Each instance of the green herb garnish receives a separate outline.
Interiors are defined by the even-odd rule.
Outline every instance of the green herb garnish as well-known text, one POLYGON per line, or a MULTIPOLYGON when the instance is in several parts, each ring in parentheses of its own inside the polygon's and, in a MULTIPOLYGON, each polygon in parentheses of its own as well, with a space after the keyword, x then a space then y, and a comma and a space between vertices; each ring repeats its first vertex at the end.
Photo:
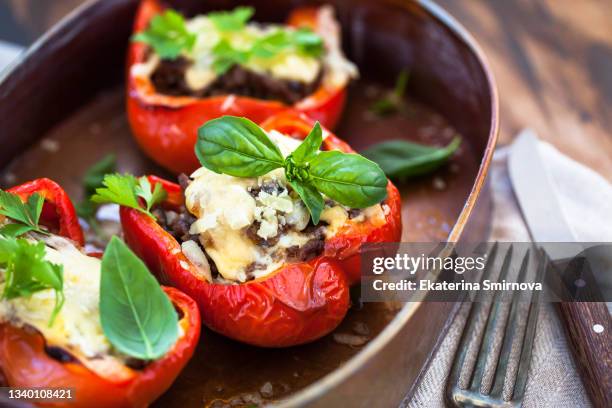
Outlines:
POLYGON ((168 10, 163 13, 154 16, 146 30, 136 34, 132 37, 132 41, 145 43, 152 47, 157 55, 163 59, 175 59, 180 55, 183 50, 190 51, 193 47, 197 38, 196 34, 189 32, 186 27, 184 19, 182 15, 173 10, 168 10))
POLYGON ((90 199, 95 203, 101 204, 108 203, 114 203, 135 209, 155 219, 154 215, 150 211, 155 204, 162 202, 166 196, 166 192, 160 183, 156 183, 153 189, 147 177, 136 178, 132 175, 128 174, 107 174, 102 181, 103 187, 96 189, 96 194, 90 199), (140 205, 139 198, 143 200, 145 205, 144 208, 140 205))
POLYGON ((95 194, 96 189, 103 187, 103 182, 105 175, 116 172, 116 158, 114 154, 109 154, 89 168, 86 172, 82 181, 83 189, 85 197, 76 207, 77 214, 86 221, 91 228, 95 231, 97 235, 100 235, 100 229, 95 216, 99 206, 91 201, 91 197, 95 194))
POLYGON ((254 9, 251 7, 238 7, 231 11, 221 11, 208 13, 208 16, 218 30, 223 32, 236 31, 242 30, 254 13, 254 9))
MULTIPOLYGON (((231 11, 212 12, 207 15, 220 35, 219 41, 212 47, 211 51, 213 58, 212 67, 217 75, 222 75, 235 65, 244 65, 254 58, 266 59, 273 58, 283 52, 293 51, 306 56, 319 57, 323 51, 323 41, 321 37, 308 28, 290 29, 280 28, 259 38, 249 38, 246 46, 236 47, 231 40, 234 33, 242 37, 242 32, 255 11, 252 7, 239 7, 231 11)), ((169 10, 152 18, 148 28, 144 31, 134 35, 131 40, 148 44, 163 59, 175 59, 183 53, 191 52, 196 42, 198 34, 188 31, 183 17, 175 11, 169 10)), ((241 37, 241 44, 245 39, 241 37)))
POLYGON ((100 315, 103 331, 110 342, 117 350, 134 357, 146 360, 156 359, 164 355, 178 339, 178 316, 170 300, 143 262, 119 239, 115 235, 107 247, 102 260, 100 288, 100 315))
POLYGON ((284 168, 287 181, 304 202, 310 213, 314 224, 318 224, 324 201, 321 193, 341 204, 357 208, 364 208, 380 202, 386 197, 387 177, 377 164, 357 154, 349 154, 338 151, 319 151, 322 140, 322 130, 317 122, 306 138, 292 154, 284 158, 277 146, 260 127, 248 119, 230 116, 226 116, 209 121, 199 128, 195 152, 202 165, 213 171, 237 177, 258 177, 278 168, 284 168))
POLYGON ((212 52, 215 57, 212 65, 213 69, 217 75, 222 75, 235 65, 245 64, 249 58, 249 52, 239 50, 235 48, 226 40, 222 40, 213 48, 212 52))
POLYGON ((25 204, 18 195, 0 190, 0 214, 10 218, 15 222, 6 225, 0 228, 0 234, 13 237, 21 235, 30 231, 35 231, 44 234, 49 233, 39 227, 39 221, 45 199, 37 193, 31 194, 25 204))
POLYGON ((317 58, 323 53, 323 42, 320 36, 306 28, 295 30, 279 29, 273 32, 255 40, 252 46, 248 49, 238 49, 232 46, 228 40, 222 38, 211 51, 214 57, 213 68, 218 75, 222 75, 235 65, 244 65, 254 58, 266 59, 273 58, 283 52, 290 51, 294 51, 300 54, 317 58))
POLYGON ((432 147, 401 140, 386 141, 373 146, 363 151, 362 154, 366 157, 375 162, 382 168, 388 177, 401 180, 429 173, 435 170, 447 162, 460 145, 461 141, 461 137, 457 136, 445 147, 432 147))
POLYGON ((382 116, 386 116, 390 114, 398 112, 402 110, 404 106, 404 96, 409 77, 409 72, 406 70, 402 70, 396 79, 396 83, 393 91, 389 92, 382 98, 372 104, 370 110, 376 114, 382 116))
POLYGON ((55 305, 49 321, 50 327, 64 304, 63 285, 63 266, 52 263, 44 259, 45 253, 45 246, 43 242, 33 243, 25 239, 4 236, 0 236, 0 267, 5 270, 5 285, 2 295, 2 299, 11 299, 19 297, 29 297, 34 293, 42 290, 51 289, 55 290, 55 305))

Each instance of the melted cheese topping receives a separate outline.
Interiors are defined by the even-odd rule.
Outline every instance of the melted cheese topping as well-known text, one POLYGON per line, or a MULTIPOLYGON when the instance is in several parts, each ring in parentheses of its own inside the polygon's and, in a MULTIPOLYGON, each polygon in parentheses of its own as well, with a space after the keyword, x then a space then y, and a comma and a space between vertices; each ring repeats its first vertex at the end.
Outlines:
MULTIPOLYGON (((249 266, 256 264, 257 269, 250 271, 252 277, 260 277, 271 273, 285 262, 284 250, 291 247, 303 247, 313 236, 302 232, 309 224, 310 216, 304 204, 299 197, 288 189, 283 169, 278 169, 258 178, 238 178, 213 172, 203 166, 191 175, 192 181, 185 191, 186 207, 197 219, 191 226, 190 233, 199 235, 199 239, 207 254, 214 262, 223 280, 243 282, 248 279, 249 266), (247 233, 247 229, 252 228, 255 222, 258 227, 256 233, 262 239, 278 238, 273 245, 257 245, 247 233), (263 191, 266 185, 274 185, 279 187, 280 191, 263 191)), ((335 235, 342 226, 349 222, 348 209, 340 205, 328 203, 321 215, 321 220, 329 225, 325 228, 325 237, 329 238, 335 235)), ((268 135, 278 146, 284 156, 288 156, 302 142, 271 130, 268 135)), ((359 222, 369 219, 379 219, 384 223, 385 219, 381 206, 377 204, 362 211, 359 222)))
POLYGON ((47 243, 45 259, 53 263, 63 265, 65 303, 56 318, 53 325, 49 326, 49 319, 55 305, 55 292, 51 289, 39 291, 28 297, 22 297, 0 301, 0 319, 20 324, 27 324, 34 327, 42 333, 48 343, 60 346, 71 352, 88 358, 109 353, 111 347, 103 332, 100 321, 99 304, 100 260, 86 255, 81 252, 68 240, 58 237, 51 237, 47 243))
MULTIPOLYGON (((317 33, 323 38, 325 50, 321 58, 304 55, 292 50, 285 50, 270 58, 250 58, 243 66, 253 71, 280 79, 308 83, 315 81, 321 69, 325 67, 323 81, 326 86, 343 86, 351 79, 359 76, 357 67, 343 55, 340 40, 340 28, 334 16, 333 8, 324 5, 318 15, 319 29, 317 33)), ((229 41, 233 48, 240 50, 250 50, 257 39, 281 29, 293 31, 293 27, 271 24, 248 23, 244 30, 232 32, 220 32, 205 14, 186 21, 187 30, 197 35, 196 41, 192 50, 183 54, 194 62, 185 71, 185 83, 193 90, 201 90, 211 84, 217 77, 213 69, 214 58, 211 52, 220 40, 229 41)), ((158 56, 152 53, 147 61, 133 66, 131 72, 134 77, 149 77, 160 62, 158 56)))
MULTIPOLYGON (((84 365, 101 376, 115 380, 130 378, 135 373, 125 365, 127 356, 121 354, 114 349, 106 337, 101 326, 99 303, 100 295, 99 288, 100 284, 101 260, 84 254, 69 240, 62 237, 52 235, 43 239, 46 245, 45 259, 55 264, 63 264, 63 290, 65 301, 51 326, 49 326, 49 320, 55 305, 55 292, 51 289, 35 292, 31 296, 0 300, 0 322, 7 322, 17 327, 30 326, 40 332, 45 339, 47 345, 60 347, 74 356, 84 365)), ((0 268, 0 294, 4 288, 4 270, 0 268)))

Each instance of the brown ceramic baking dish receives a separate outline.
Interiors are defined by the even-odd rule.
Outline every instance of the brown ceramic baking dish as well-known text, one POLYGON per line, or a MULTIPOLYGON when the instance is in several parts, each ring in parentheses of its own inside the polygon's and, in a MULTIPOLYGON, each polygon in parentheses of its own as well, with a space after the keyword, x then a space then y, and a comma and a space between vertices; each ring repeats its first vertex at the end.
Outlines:
MULTIPOLYGON (((358 1, 328 0, 336 9, 343 28, 344 50, 360 67, 361 77, 350 89, 349 102, 337 133, 358 149, 387 138, 404 138, 427 143, 445 143, 457 132, 463 136, 463 144, 451 164, 433 174, 402 185, 404 241, 473 240, 485 237, 490 217, 490 205, 486 177, 498 131, 498 103, 494 80, 480 49, 468 33, 442 9, 428 1, 358 1), (403 69, 410 72, 407 113, 382 119, 373 117, 368 108, 403 69)), ((138 0, 91 0, 73 12, 38 41, 0 78, 0 183, 3 187, 44 175, 60 182, 76 200, 81 198, 80 178, 87 167, 111 151, 117 154, 120 171, 166 175, 140 152, 130 136, 124 110, 124 86, 125 52, 138 0)), ((247 404, 272 401, 283 406, 395 406, 414 389, 420 374, 443 336, 455 308, 451 303, 359 304, 357 295, 344 323, 331 335, 308 345, 279 350, 264 350, 239 344, 205 330, 195 357, 170 390, 155 404, 186 407, 242 402, 247 404), (354 337, 368 342, 349 346, 341 339, 354 337)), ((260 1, 247 2, 257 7, 256 20, 281 22, 291 8, 312 1, 260 1)), ((188 15, 236 5, 231 1, 176 0, 168 2, 188 15)))

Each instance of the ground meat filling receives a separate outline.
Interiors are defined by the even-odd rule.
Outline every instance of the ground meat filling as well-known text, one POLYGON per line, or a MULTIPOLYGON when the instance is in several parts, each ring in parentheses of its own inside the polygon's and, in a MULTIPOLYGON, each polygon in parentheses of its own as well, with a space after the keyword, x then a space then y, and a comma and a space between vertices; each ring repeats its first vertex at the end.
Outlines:
MULTIPOLYGON (((198 235, 189 234, 190 226, 197 220, 183 204, 178 210, 166 210, 158 207, 153 210, 160 226, 168 232, 181 243, 190 240, 194 241, 202 248, 210 266, 211 274, 214 279, 219 278, 220 275, 214 262, 206 253, 205 246, 201 242, 198 235)), ((307 235, 311 238, 301 246, 291 246, 276 254, 285 258, 289 262, 301 262, 308 261, 320 255, 324 251, 325 237, 325 229, 327 225, 323 220, 316 226, 311 221, 300 233, 307 235)), ((292 226, 287 224, 279 225, 278 234, 265 239, 257 234, 261 224, 257 221, 243 230, 248 238, 256 244, 268 248, 274 247, 279 241, 282 234, 291 231, 292 226)), ((249 193, 255 198, 262 191, 271 194, 279 194, 283 189, 280 185, 273 183, 265 183, 260 186, 249 189, 249 193)), ((253 273, 259 270, 266 270, 266 265, 253 262, 244 269, 248 279, 254 279, 253 273)), ((189 177, 182 173, 178 178, 179 183, 184 193, 190 182, 189 177)))
POLYGON ((310 223, 303 232, 313 234, 313 238, 300 247, 298 246, 292 246, 287 249, 287 258, 291 261, 307 261, 312 259, 321 254, 324 250, 325 238, 325 223, 321 222, 316 226, 310 222, 310 223))
POLYGON ((151 76, 151 80, 157 92, 174 96, 183 96, 206 97, 232 94, 266 100, 278 100, 286 104, 293 104, 313 93, 321 83, 323 71, 321 70, 313 82, 305 83, 299 81, 283 80, 236 65, 214 80, 211 84, 200 90, 190 89, 185 80, 185 72, 193 62, 183 56, 173 60, 161 60, 151 76))

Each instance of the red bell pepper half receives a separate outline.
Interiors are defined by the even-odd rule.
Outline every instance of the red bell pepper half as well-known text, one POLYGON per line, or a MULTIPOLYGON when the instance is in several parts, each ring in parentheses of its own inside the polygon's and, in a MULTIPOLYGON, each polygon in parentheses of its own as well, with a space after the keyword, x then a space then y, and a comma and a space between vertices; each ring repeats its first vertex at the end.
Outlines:
MULTIPOLYGON (((124 366, 119 370, 110 370, 102 375, 91 370, 78 361, 63 362, 52 357, 47 353, 45 340, 39 332, 30 328, 13 326, 8 322, 0 324, 0 378, 4 378, 10 387, 23 387, 64 388, 72 390, 72 399, 50 401, 47 406, 88 407, 145 407, 168 389, 193 354, 199 338, 201 325, 199 313, 196 303, 186 295, 175 288, 165 287, 163 289, 179 312, 180 317, 181 335, 175 344, 164 357, 150 363, 140 370, 124 366)), ((33 193, 37 193, 46 198, 40 223, 57 233, 82 245, 83 237, 73 205, 64 190, 56 183, 48 179, 38 179, 12 188, 7 191, 18 195, 24 200, 33 193)))
MULTIPOLYGON (((132 76, 131 67, 137 63, 144 62, 147 54, 146 44, 132 42, 128 49, 127 96, 127 114, 134 136, 145 153, 162 166, 176 173, 190 173, 200 166, 193 151, 197 135, 197 130, 202 123, 223 115, 230 115, 246 117, 258 123, 275 114, 291 107, 283 103, 234 95, 227 95, 199 98, 188 96, 171 96, 157 93, 150 79, 132 76)), ((333 128, 341 115, 346 97, 346 86, 334 87, 322 84, 314 93, 297 102, 292 108, 305 113, 328 127, 333 128)), ((154 16, 162 12, 166 8, 157 0, 143 0, 138 10, 134 26, 135 33, 145 30, 154 16)), ((317 29, 319 8, 301 8, 293 11, 288 20, 288 25, 317 29)))
MULTIPOLYGON (((388 196, 382 204, 385 209, 385 223, 376 225, 366 221, 356 226, 348 225, 325 243, 324 253, 308 262, 289 263, 281 267, 270 275, 241 284, 229 285, 209 282, 201 276, 182 252, 179 242, 151 218, 133 209, 121 206, 120 215, 126 241, 133 251, 138 254, 163 283, 175 286, 194 298, 199 305, 203 321, 211 329, 239 341, 265 347, 281 347, 305 343, 319 338, 333 330, 343 319, 349 306, 349 284, 358 282, 360 278, 359 258, 360 245, 366 242, 395 242, 400 239, 401 229, 399 192, 390 181, 388 187, 388 196)), ((284 112, 268 120, 261 125, 268 130, 275 129, 285 134, 304 139, 314 124, 301 113, 284 112)), ((180 185, 150 175, 151 185, 161 182, 168 194, 163 208, 177 210, 185 201, 180 185)), ((337 149, 347 152, 353 152, 349 146, 325 129, 323 149, 337 149)))

